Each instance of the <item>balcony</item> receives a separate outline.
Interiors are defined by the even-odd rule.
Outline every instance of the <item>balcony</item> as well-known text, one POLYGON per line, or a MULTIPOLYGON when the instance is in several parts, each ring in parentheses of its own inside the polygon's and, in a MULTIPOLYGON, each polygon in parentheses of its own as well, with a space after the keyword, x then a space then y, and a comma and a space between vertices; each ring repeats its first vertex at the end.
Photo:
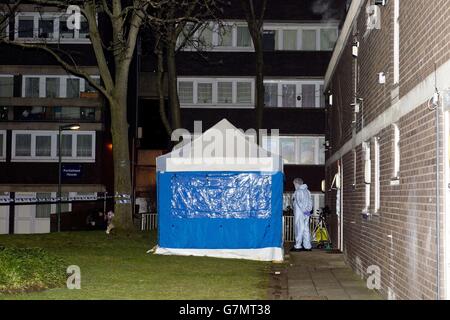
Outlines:
POLYGON ((0 98, 0 121, 5 122, 71 122, 75 121, 79 122, 94 123, 102 121, 102 100, 96 95, 91 97, 71 99, 65 98, 22 98, 16 97, 0 98))

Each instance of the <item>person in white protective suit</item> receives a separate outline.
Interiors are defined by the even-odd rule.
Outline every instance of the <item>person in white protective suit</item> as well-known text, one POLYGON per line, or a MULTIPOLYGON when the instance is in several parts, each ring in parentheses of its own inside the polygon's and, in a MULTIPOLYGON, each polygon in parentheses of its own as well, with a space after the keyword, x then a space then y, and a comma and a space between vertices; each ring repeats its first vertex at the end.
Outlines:
POLYGON ((294 180, 295 192, 293 197, 294 217, 295 245, 292 251, 311 251, 311 244, 309 223, 312 206, 312 200, 311 195, 306 184, 304 184, 302 179, 297 178, 294 180))

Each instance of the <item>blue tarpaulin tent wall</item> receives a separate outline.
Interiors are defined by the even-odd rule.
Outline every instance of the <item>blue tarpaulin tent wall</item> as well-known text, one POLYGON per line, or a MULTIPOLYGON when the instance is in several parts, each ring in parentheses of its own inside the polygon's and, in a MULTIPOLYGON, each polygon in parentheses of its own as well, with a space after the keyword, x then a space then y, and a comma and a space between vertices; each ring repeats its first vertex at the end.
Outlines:
MULTIPOLYGON (((179 162, 175 164, 167 154, 158 159, 159 164, 157 177, 158 197, 158 247, 155 253, 164 254, 197 255, 230 258, 239 258, 259 260, 283 260, 282 241, 282 220, 283 174, 280 168, 278 156, 268 156, 265 162, 257 162, 250 165, 243 164, 235 165, 211 163, 201 163, 179 162)), ((214 127, 222 132, 226 129, 236 129, 228 121, 224 120, 214 127)), ((237 130, 238 139, 245 139, 237 130)), ((183 148, 192 148, 188 145, 183 148)), ((209 130, 203 134, 208 135, 209 130)))

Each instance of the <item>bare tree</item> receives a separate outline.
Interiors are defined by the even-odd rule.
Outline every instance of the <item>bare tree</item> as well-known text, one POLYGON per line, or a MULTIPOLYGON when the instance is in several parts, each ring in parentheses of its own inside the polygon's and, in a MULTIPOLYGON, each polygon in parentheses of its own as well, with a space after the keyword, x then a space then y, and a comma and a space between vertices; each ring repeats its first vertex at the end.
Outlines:
POLYGON ((264 68, 263 45, 263 28, 264 18, 268 0, 240 0, 242 8, 245 14, 248 25, 249 31, 253 41, 256 59, 255 58, 256 78, 256 103, 255 107, 256 111, 256 130, 261 129, 263 124, 264 102, 264 68))
POLYGON ((32 49, 40 49, 51 55, 67 72, 85 79, 88 83, 99 91, 106 99, 109 105, 111 116, 111 130, 113 146, 114 172, 114 189, 116 194, 114 223, 117 229, 128 231, 133 229, 132 213, 130 200, 131 190, 131 177, 128 132, 127 111, 128 78, 139 31, 143 25, 146 14, 150 7, 155 10, 159 6, 158 1, 140 0, 123 1, 119 0, 85 0, 81 1, 51 0, 30 0, 29 3, 45 6, 53 6, 65 11, 69 5, 77 5, 88 23, 90 39, 95 56, 102 82, 101 84, 95 81, 68 53, 61 50, 61 46, 51 46, 43 41, 38 40, 32 43, 12 41, 5 37, 0 41, 15 46, 32 49), (102 14, 111 27, 111 41, 106 42, 99 29, 96 18, 102 14), (108 64, 110 55, 113 65, 108 64))
POLYGON ((178 93, 177 78, 176 55, 178 51, 187 46, 196 51, 200 51, 212 45, 207 43, 200 37, 195 38, 194 35, 198 32, 211 28, 210 23, 214 22, 216 26, 220 26, 220 20, 218 16, 226 5, 225 1, 219 0, 187 0, 182 2, 174 0, 167 0, 158 8, 158 12, 154 15, 148 17, 148 23, 154 36, 155 40, 154 52, 157 57, 157 85, 159 97, 159 108, 162 121, 169 135, 173 130, 181 127, 181 113, 178 93), (167 72, 169 104, 169 115, 166 114, 165 109, 163 86, 164 72, 167 72), (163 67, 167 65, 167 70, 163 67))

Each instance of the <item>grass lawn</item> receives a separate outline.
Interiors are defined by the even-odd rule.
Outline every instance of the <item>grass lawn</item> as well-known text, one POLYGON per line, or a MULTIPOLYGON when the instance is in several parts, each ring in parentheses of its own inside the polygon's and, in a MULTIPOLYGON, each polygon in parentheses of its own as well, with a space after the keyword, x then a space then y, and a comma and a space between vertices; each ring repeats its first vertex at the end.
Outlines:
POLYGON ((269 280, 270 263, 197 257, 163 256, 149 254, 145 252, 156 244, 156 233, 137 233, 128 237, 108 236, 103 232, 94 232, 69 232, 40 235, 0 235, 0 246, 11 247, 39 247, 63 259, 69 265, 78 265, 81 269, 81 290, 70 290, 66 288, 57 288, 39 292, 20 294, 0 294, 0 299, 263 299, 267 298, 267 288, 269 280))

